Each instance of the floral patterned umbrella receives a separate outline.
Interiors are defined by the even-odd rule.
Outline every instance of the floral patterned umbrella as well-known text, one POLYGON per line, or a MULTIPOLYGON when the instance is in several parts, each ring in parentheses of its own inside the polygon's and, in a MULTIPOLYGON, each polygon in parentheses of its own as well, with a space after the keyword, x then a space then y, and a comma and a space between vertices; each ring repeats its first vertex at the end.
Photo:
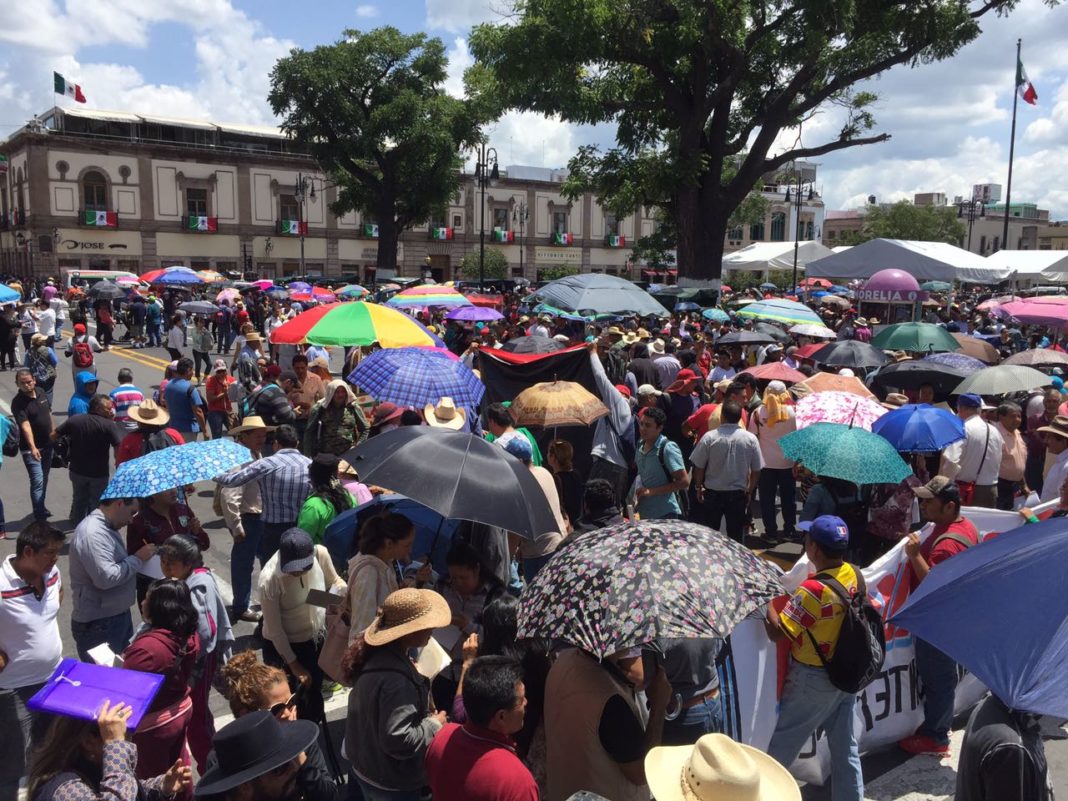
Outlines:
POLYGON ((518 394, 511 405, 511 412, 518 425, 534 425, 550 428, 573 425, 586 426, 609 413, 607 406, 597 397, 576 382, 557 381, 534 384, 518 394))
POLYGON ((726 637, 740 621, 783 593, 779 569, 729 538, 697 524, 679 521, 653 520, 612 525, 583 535, 557 551, 521 596, 518 637, 541 637, 568 642, 600 658, 626 648, 642 645, 658 637, 681 638, 726 637))
POLYGON ((850 393, 837 391, 821 391, 800 399, 795 406, 796 423, 799 430, 816 423, 835 423, 849 425, 870 431, 874 422, 886 413, 887 409, 874 400, 850 393))
POLYGON ((118 468, 102 495, 101 499, 128 498, 142 498, 170 489, 210 479, 233 468, 246 463, 252 459, 251 451, 230 439, 217 439, 161 449, 123 463, 118 468))

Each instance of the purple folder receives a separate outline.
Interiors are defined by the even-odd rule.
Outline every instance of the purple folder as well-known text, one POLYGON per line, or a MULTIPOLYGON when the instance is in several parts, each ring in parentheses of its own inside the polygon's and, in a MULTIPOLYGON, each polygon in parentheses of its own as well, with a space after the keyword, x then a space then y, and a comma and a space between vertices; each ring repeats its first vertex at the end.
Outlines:
POLYGON ((165 679, 162 675, 80 662, 73 658, 64 658, 44 687, 27 702, 29 709, 95 721, 104 702, 108 701, 113 705, 120 702, 130 705, 133 710, 127 725, 130 732, 136 729, 165 679))

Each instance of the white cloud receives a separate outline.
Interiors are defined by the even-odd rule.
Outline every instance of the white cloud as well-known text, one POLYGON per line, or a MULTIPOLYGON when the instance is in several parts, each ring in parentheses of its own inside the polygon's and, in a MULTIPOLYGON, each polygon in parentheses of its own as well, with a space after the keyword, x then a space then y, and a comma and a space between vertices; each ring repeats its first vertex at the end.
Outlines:
POLYGON ((425 0, 427 27, 452 33, 466 33, 475 25, 486 22, 500 23, 510 18, 514 15, 514 4, 509 0, 425 0))
POLYGON ((466 39, 462 37, 456 37, 447 52, 448 65, 445 89, 451 96, 462 98, 464 94, 463 73, 475 62, 468 48, 466 39))
POLYGON ((356 7, 355 12, 356 17, 366 19, 378 16, 378 10, 376 6, 368 4, 361 4, 356 7))

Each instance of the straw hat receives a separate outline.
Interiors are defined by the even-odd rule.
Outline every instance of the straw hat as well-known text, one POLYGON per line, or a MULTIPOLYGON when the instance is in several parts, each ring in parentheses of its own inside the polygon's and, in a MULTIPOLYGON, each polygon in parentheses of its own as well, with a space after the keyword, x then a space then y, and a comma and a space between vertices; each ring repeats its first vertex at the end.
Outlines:
POLYGON ((423 590, 411 588, 405 588, 396 591, 387 596, 378 614, 364 633, 366 643, 373 646, 385 645, 413 633, 446 626, 450 624, 452 616, 448 603, 440 594, 432 590, 423 590))
POLYGON ((454 400, 450 397, 446 396, 441 398, 436 406, 428 403, 424 408, 424 416, 429 426, 458 430, 464 426, 466 418, 466 410, 455 406, 454 400))
POLYGON ((1049 433, 1057 435, 1063 438, 1068 438, 1068 416, 1057 415, 1049 425, 1040 427, 1036 429, 1036 433, 1049 433))
POLYGON ((896 409, 908 404, 909 400, 906 395, 899 393, 889 393, 881 405, 889 409, 896 409))
POLYGON ((262 340, 258 332, 253 331, 245 334, 245 339, 246 343, 261 342, 262 340))
POLYGON ((166 425, 169 421, 170 417, 168 412, 151 399, 145 399, 139 405, 130 407, 127 411, 128 416, 134 421, 148 425, 166 425))
POLYGON ((651 353, 662 355, 665 353, 665 344, 663 340, 658 338, 658 339, 653 340, 649 347, 651 353))
POLYGON ((243 419, 241 425, 229 429, 228 434, 231 436, 235 436, 252 431, 259 430, 273 431, 276 427, 266 425, 262 417, 257 415, 250 415, 243 419))
POLYGON ((800 790, 788 770, 767 754, 754 747, 739 743, 722 734, 709 734, 702 737, 693 746, 657 747, 650 750, 645 759, 645 772, 650 790, 657 801, 801 801, 800 790))

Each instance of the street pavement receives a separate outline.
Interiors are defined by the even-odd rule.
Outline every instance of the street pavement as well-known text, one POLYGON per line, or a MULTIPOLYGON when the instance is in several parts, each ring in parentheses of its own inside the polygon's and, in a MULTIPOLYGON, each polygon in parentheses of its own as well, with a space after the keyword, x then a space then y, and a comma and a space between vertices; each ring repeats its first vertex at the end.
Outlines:
MULTIPOLYGON (((938 801, 953 797, 957 748, 961 732, 955 732, 954 757, 940 761, 928 756, 909 759, 893 748, 863 757, 867 799, 874 801, 938 801)), ((133 370, 135 384, 148 396, 157 388, 170 358, 163 348, 133 350, 121 344, 96 357, 101 392, 108 393, 118 384, 117 371, 124 366, 133 370)), ((228 605, 232 598, 229 562, 231 540, 225 525, 212 512, 212 486, 206 482, 187 500, 211 538, 211 546, 204 554, 205 563, 213 572, 228 605)), ((28 479, 20 457, 3 459, 0 480, 8 531, 11 537, 32 519, 28 479)), ((1064 731, 1050 722, 1047 728, 1051 736, 1046 745, 1051 775, 1059 796, 1068 796, 1068 742, 1064 731)), ((65 530, 73 530, 73 524, 66 519, 71 503, 71 487, 64 470, 52 470, 46 502, 56 516, 52 522, 65 530)), ((74 390, 69 361, 62 356, 62 348, 56 345, 60 360, 54 393, 56 425, 66 419, 65 409, 74 390)), ((347 692, 339 692, 326 701, 332 739, 340 749, 347 692)), ((259 646, 252 623, 239 622, 234 626, 235 652, 259 646)), ((13 372, 0 370, 0 412, 10 414, 10 402, 16 392, 13 372)), ((60 629, 66 654, 76 654, 70 631, 70 600, 60 610, 60 629)), ((228 704, 217 692, 211 693, 211 706, 219 728, 231 719, 228 704)), ((830 787, 804 787, 804 801, 831 801, 830 787)), ((14 552, 14 540, 0 541, 0 558, 6 558, 14 552)), ((338 348, 330 360, 335 374, 340 370, 342 356, 338 348)), ((66 548, 58 564, 65 579, 68 574, 66 548)), ((794 556, 786 545, 784 556, 794 556)), ((959 719, 958 728, 967 721, 959 719)))

